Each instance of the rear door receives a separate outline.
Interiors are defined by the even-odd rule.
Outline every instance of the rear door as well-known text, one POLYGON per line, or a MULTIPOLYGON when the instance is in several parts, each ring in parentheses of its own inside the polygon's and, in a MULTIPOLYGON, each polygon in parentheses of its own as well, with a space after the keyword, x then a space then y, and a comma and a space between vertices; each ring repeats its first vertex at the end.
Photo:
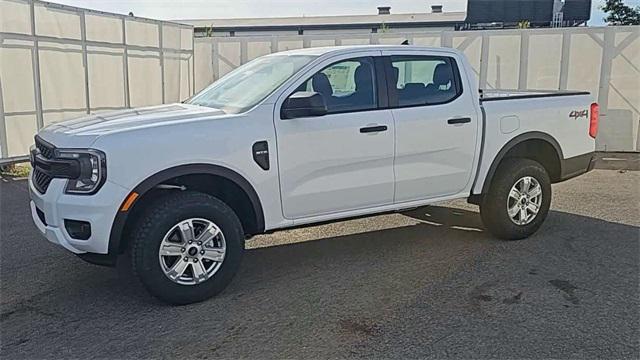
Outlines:
POLYGON ((457 194, 466 188, 472 179, 472 169, 477 144, 478 116, 471 89, 465 89, 456 60, 453 56, 441 55, 433 55, 419 51, 411 51, 404 53, 388 52, 386 73, 389 80, 389 100, 395 122, 396 136, 396 152, 394 169, 396 178, 395 203, 399 203, 457 194))
POLYGON ((394 125, 390 110, 385 108, 387 104, 386 85, 381 94, 379 83, 385 84, 383 66, 376 67, 375 54, 380 61, 380 51, 334 58, 310 73, 286 93, 286 97, 298 91, 313 91, 323 95, 327 104, 328 113, 322 116, 282 119, 280 115, 281 100, 276 105, 275 125, 277 137, 278 160, 283 214, 287 219, 294 219, 333 214, 353 210, 393 204, 394 186, 393 162, 394 154, 394 125))

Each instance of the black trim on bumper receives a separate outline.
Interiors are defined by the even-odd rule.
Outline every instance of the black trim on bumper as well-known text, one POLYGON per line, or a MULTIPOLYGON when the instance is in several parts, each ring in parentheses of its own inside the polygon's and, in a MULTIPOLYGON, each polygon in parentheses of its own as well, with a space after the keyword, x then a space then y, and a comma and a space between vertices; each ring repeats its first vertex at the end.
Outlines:
POLYGON ((77 254, 78 257, 87 262, 96 265, 112 267, 116 266, 117 257, 116 255, 108 254, 84 253, 82 254, 77 254))
POLYGON ((583 174, 593 169, 595 164, 595 152, 591 152, 585 154, 561 160, 561 181, 567 180, 572 178, 583 174))

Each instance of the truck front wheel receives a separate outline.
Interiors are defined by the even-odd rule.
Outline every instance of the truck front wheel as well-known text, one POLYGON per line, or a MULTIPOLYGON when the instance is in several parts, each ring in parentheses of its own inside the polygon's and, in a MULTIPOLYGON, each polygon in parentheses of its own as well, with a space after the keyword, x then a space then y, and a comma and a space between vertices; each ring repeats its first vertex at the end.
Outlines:
POLYGON ((209 298, 220 292, 228 285, 238 269, 244 249, 244 238, 241 223, 232 209, 222 201, 207 194, 189 191, 177 191, 159 199, 148 208, 134 227, 132 234, 131 259, 133 272, 151 294, 163 301, 174 304, 187 304, 201 301, 209 298))
POLYGON ((500 238, 507 240, 516 240, 528 237, 537 231, 547 216, 551 200, 551 183, 548 173, 540 163, 529 159, 521 158, 507 158, 499 166, 493 179, 488 193, 483 196, 480 206, 480 211, 483 222, 490 232, 500 238))

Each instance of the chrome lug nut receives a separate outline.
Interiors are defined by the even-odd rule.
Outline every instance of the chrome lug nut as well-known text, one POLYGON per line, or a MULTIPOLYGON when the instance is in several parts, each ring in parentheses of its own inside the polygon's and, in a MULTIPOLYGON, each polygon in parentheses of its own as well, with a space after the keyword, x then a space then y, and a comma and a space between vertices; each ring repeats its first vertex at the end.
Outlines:
POLYGON ((183 259, 185 262, 188 261, 188 257, 184 257, 184 259, 183 259))

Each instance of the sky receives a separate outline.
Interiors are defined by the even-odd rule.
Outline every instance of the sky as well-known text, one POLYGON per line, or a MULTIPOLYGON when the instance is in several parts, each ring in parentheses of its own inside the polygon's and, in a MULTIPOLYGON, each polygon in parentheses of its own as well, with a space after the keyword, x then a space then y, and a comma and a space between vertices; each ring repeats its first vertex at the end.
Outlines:
MULTIPOLYGON (((443 11, 466 11, 467 0, 317 0, 168 0, 49 0, 58 3, 116 13, 127 14, 131 11, 137 16, 164 20, 193 19, 267 17, 339 15, 377 14, 377 6, 391 6, 391 13, 428 12, 432 4, 443 4, 443 11)), ((589 25, 596 26, 605 24, 602 19, 605 15, 598 8, 605 0, 592 0, 592 15, 589 25)), ((628 6, 640 6, 640 0, 624 0, 628 6)))

